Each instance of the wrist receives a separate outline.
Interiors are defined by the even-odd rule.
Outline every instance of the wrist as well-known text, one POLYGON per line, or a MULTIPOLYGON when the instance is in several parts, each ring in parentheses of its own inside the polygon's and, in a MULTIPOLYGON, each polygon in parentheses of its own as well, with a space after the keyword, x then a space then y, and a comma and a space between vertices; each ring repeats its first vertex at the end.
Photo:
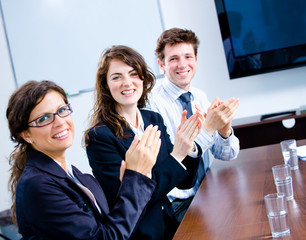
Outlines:
POLYGON ((232 129, 231 128, 229 129, 225 132, 221 131, 218 131, 219 135, 224 138, 226 138, 230 137, 232 133, 232 129))

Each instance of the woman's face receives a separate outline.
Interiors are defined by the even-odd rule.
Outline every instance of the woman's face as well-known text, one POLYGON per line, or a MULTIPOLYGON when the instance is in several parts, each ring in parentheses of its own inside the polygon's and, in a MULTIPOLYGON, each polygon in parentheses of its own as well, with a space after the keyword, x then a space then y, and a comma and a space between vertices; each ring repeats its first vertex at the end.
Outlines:
POLYGON ((107 74, 107 83, 110 90, 112 96, 116 102, 116 107, 118 112, 124 111, 125 109, 133 107, 137 107, 138 101, 142 95, 143 91, 143 82, 138 75, 137 71, 130 66, 126 64, 120 60, 115 59, 111 61, 107 74))
MULTIPOLYGON (((65 157, 65 150, 71 146, 73 142, 74 132, 74 128, 73 121, 71 115, 62 118, 55 114, 54 122, 48 125, 40 127, 29 127, 29 129, 23 132, 21 135, 27 142, 32 142, 33 148, 44 153, 50 157, 56 160, 56 159, 65 157)), ((53 113, 57 112, 60 108, 66 105, 63 99, 62 95, 55 91, 50 91, 52 92, 47 93, 43 99, 32 111, 29 118, 29 122, 48 113, 53 113)))

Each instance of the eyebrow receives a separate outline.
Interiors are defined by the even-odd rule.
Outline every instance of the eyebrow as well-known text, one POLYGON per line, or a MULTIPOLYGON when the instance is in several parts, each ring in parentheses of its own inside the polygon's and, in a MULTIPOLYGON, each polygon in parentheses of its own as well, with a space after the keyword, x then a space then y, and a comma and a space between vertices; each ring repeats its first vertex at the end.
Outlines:
MULTIPOLYGON (((112 77, 114 75, 122 75, 122 73, 115 73, 117 72, 113 73, 109 76, 112 77)), ((133 68, 134 69, 132 69, 129 71, 127 72, 130 73, 134 71, 138 72, 137 71, 137 70, 133 68)))
MULTIPOLYGON (((42 117, 47 114, 54 113, 52 112, 44 112, 38 115, 36 115, 38 116, 33 118, 36 119, 40 117, 42 117)), ((56 111, 57 111, 62 107, 66 105, 65 101, 64 104, 61 104, 58 106, 56 111)))

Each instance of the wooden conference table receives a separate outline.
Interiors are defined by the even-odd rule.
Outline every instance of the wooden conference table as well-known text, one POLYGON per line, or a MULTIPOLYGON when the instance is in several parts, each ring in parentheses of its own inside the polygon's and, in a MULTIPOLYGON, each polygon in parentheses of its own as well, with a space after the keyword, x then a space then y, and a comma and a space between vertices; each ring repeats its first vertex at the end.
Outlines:
MULTIPOLYGON (((272 172, 272 166, 283 163, 280 144, 274 144, 265 146, 241 150, 237 159, 233 161, 227 162, 215 160, 203 181, 173 239, 180 240, 198 240, 207 239, 212 240, 216 239, 229 240, 272 239, 269 223, 267 218, 263 199, 266 194, 276 192, 272 172)), ((279 239, 306 239, 306 162, 299 160, 299 170, 292 171, 294 200, 288 201, 288 214, 289 218, 290 236, 279 239)), ((306 140, 297 140, 298 146, 306 145, 306 140)))

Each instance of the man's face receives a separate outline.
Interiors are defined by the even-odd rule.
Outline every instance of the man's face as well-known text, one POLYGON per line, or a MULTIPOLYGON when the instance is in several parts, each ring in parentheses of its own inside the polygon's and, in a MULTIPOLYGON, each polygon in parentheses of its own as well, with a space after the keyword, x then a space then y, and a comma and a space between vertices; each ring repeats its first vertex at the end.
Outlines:
POLYGON ((165 47, 164 52, 164 62, 158 61, 159 65, 164 72, 167 78, 174 84, 178 87, 186 91, 190 88, 191 81, 195 73, 197 64, 197 57, 195 54, 192 44, 186 43, 180 43, 172 46, 171 47, 168 43, 165 47))

